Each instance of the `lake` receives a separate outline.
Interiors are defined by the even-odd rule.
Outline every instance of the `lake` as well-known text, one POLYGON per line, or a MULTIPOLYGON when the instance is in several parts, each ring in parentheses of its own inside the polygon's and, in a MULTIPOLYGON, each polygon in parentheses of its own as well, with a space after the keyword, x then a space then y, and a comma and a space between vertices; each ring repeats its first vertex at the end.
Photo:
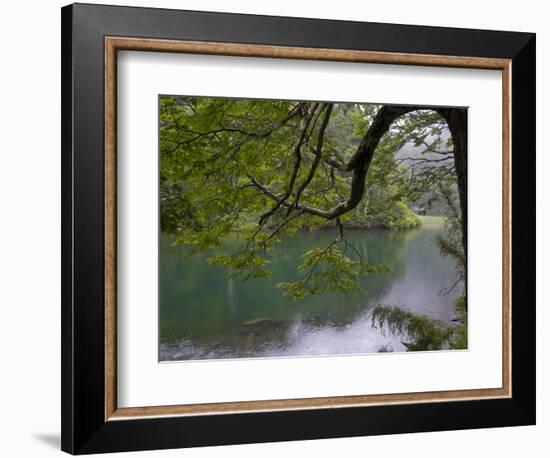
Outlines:
POLYGON ((396 305, 439 319, 448 321, 456 317, 454 302, 463 289, 460 284, 447 295, 440 292, 456 283, 457 276, 454 259, 441 256, 434 238, 440 229, 437 225, 409 231, 346 231, 346 237, 372 264, 384 264, 390 273, 368 275, 360 281, 366 292, 316 296, 297 301, 282 295, 276 284, 298 278, 295 268, 301 263, 300 256, 307 250, 328 245, 336 235, 334 231, 302 232, 283 240, 272 260, 272 278, 244 281, 229 278, 224 268, 207 264, 207 257, 228 252, 239 240, 228 240, 223 249, 211 250, 189 257, 185 246, 171 246, 174 237, 161 234, 159 263, 160 335, 160 361, 256 357, 274 357, 366 353, 382 350, 406 351, 399 337, 393 337, 372 326, 368 308, 375 304, 396 305))

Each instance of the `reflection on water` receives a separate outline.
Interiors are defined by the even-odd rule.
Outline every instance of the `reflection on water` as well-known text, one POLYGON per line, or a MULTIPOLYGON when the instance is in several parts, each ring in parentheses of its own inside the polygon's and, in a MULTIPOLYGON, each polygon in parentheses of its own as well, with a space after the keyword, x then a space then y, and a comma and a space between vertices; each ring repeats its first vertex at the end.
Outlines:
MULTIPOLYGON (((166 361, 197 359, 320 355, 376 352, 382 347, 399 351, 406 349, 400 339, 385 335, 372 326, 368 314, 369 307, 374 304, 398 305, 439 319, 450 320, 455 316, 453 301, 461 291, 459 286, 449 295, 438 294, 456 281, 454 261, 441 257, 434 240, 437 230, 427 229, 405 232, 370 231, 366 232, 348 232, 346 236, 363 255, 373 263, 382 263, 390 269, 390 273, 365 276, 361 282, 368 292, 326 295, 295 301, 282 295, 275 285, 280 282, 294 279, 301 254, 314 247, 325 246, 333 240, 334 233, 327 231, 298 234, 284 240, 271 265, 273 276, 268 279, 256 279, 245 282, 238 279, 229 279, 224 268, 208 265, 206 258, 221 253, 221 248, 187 258, 185 246, 170 246, 172 237, 161 236, 160 265, 160 359, 166 361)), ((228 241, 223 250, 230 250, 238 241, 228 241)))

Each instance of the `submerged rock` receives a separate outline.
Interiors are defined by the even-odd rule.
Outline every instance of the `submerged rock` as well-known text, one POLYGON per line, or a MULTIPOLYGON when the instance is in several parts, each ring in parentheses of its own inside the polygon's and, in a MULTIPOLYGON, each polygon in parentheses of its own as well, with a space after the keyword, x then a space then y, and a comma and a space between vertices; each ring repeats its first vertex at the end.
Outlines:
POLYGON ((243 323, 242 322, 243 326, 252 326, 260 324, 269 323, 274 323, 281 320, 276 320, 276 319, 264 317, 254 319, 250 320, 243 323))

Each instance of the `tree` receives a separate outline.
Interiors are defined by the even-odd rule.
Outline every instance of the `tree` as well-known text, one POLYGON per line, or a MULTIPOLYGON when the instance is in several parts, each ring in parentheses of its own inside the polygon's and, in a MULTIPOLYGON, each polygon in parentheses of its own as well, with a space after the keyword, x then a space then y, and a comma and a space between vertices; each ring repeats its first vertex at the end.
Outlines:
POLYGON ((304 253, 297 280, 278 285, 287 294, 298 299, 307 295, 338 291, 347 292, 359 289, 357 279, 362 275, 384 271, 383 266, 372 265, 345 237, 345 226, 359 210, 368 211, 374 201, 387 205, 402 206, 439 186, 442 190, 457 187, 460 204, 461 242, 466 256, 467 237, 466 166, 466 110, 451 108, 311 102, 246 100, 182 97, 161 97, 160 119, 161 173, 161 230, 178 234, 177 242, 193 245, 192 252, 220 245, 229 233, 239 233, 243 244, 232 254, 210 258, 211 263, 227 267, 233 276, 247 278, 269 276, 270 256, 283 235, 305 228, 334 227, 337 235, 331 244, 304 253), (396 157, 396 153, 409 142, 425 148, 417 157, 396 157))

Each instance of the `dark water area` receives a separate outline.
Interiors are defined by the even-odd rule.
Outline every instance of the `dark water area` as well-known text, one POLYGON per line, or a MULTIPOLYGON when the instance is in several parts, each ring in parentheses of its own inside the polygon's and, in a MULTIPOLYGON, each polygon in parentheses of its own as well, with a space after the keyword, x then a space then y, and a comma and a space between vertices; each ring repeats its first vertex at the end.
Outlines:
POLYGON ((274 256, 270 268, 274 274, 269 278, 244 281, 228 278, 225 268, 208 265, 207 258, 232 251, 240 242, 236 239, 227 241, 223 248, 208 251, 189 257, 185 246, 172 246, 173 237, 162 235, 160 246, 160 361, 235 358, 347 354, 377 352, 381 347, 395 351, 405 351, 400 338, 391 336, 372 326, 368 310, 375 304, 395 305, 445 321, 455 318, 454 301, 463 288, 459 285, 449 294, 441 294, 442 290, 454 284, 457 278, 454 261, 448 257, 442 257, 434 238, 440 229, 435 226, 409 231, 398 232, 382 231, 348 231, 345 236, 372 264, 384 264, 390 273, 367 275, 360 280, 366 292, 317 296, 298 301, 285 297, 275 284, 299 278, 296 269, 301 262, 300 256, 309 249, 327 246, 336 237, 333 231, 306 232, 284 239, 274 256))

